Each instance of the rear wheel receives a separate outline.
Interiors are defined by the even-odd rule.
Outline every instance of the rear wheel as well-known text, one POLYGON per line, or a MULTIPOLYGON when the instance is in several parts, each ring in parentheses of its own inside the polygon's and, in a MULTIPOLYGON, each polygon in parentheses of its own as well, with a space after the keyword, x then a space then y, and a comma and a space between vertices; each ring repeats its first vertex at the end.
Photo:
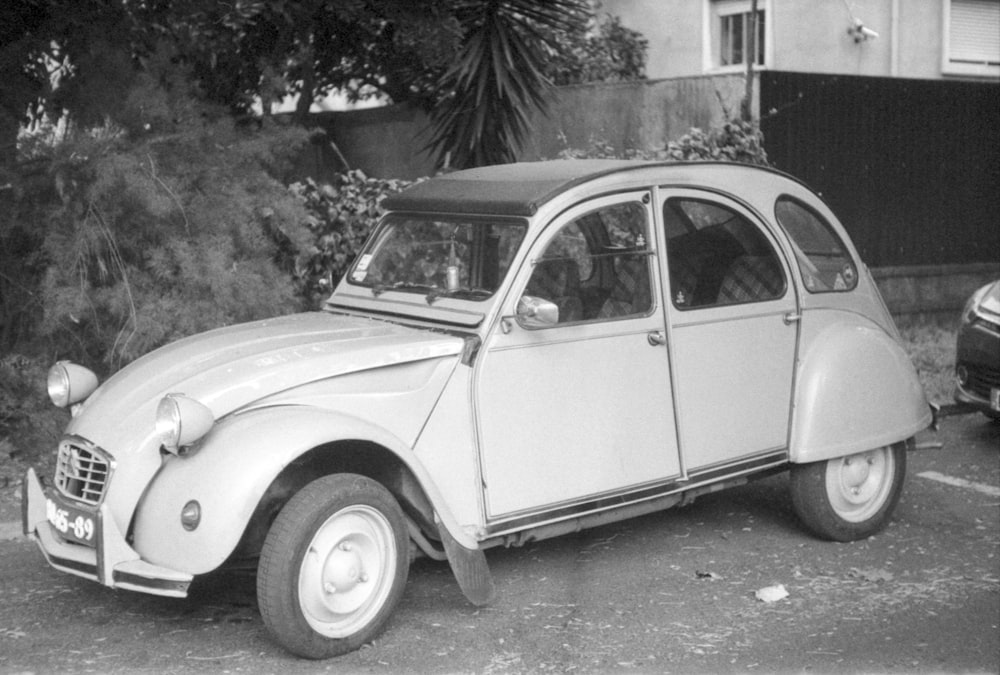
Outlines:
POLYGON ((883 529, 888 523, 901 494, 905 475, 906 458, 905 443, 896 444, 830 460, 792 466, 790 477, 791 496, 796 513, 808 528, 820 537, 845 542, 866 538, 883 529))
POLYGON ((396 500, 382 485, 364 476, 349 474, 337 474, 317 479, 300 490, 279 513, 267 536, 261 553, 257 578, 258 604, 267 629, 282 646, 299 656, 317 659, 331 657, 355 650, 378 635, 400 598, 408 572, 408 540, 404 517, 396 500))

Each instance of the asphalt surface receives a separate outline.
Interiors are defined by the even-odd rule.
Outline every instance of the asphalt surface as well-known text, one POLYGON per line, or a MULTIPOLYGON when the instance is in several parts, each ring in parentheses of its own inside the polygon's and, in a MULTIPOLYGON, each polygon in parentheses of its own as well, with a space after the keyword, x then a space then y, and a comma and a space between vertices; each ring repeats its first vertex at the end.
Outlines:
POLYGON ((0 525, 0 673, 395 673, 813 672, 1000 673, 1000 426, 976 414, 945 418, 940 432, 921 434, 922 450, 909 454, 907 482, 894 519, 886 531, 864 542, 837 544, 818 540, 803 531, 791 510, 785 475, 701 498, 690 506, 520 548, 489 551, 488 557, 499 592, 495 604, 479 610, 465 602, 446 565, 425 561, 415 562, 403 601, 382 637, 357 652, 330 661, 312 662, 292 658, 269 640, 256 610, 252 578, 233 574, 206 580, 188 600, 174 600, 110 590, 48 569, 33 543, 20 537, 19 523, 0 525), (758 592, 780 586, 788 596, 769 603, 758 599, 758 592))

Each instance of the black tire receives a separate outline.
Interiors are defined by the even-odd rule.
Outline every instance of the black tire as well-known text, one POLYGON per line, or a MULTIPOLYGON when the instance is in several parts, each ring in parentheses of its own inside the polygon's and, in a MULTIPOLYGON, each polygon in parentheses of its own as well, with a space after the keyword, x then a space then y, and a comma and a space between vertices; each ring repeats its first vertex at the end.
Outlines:
POLYGON ((790 490, 794 509, 807 528, 819 537, 835 541, 846 542, 867 538, 883 529, 888 523, 900 497, 905 477, 906 461, 905 442, 830 460, 792 466, 790 473, 790 490))
POLYGON ((353 651, 378 636, 402 595, 408 573, 409 543, 404 517, 396 499, 379 483, 361 475, 334 474, 313 481, 297 492, 279 513, 265 540, 258 565, 257 582, 258 605, 266 627, 276 641, 293 654, 312 659, 323 659, 353 651))

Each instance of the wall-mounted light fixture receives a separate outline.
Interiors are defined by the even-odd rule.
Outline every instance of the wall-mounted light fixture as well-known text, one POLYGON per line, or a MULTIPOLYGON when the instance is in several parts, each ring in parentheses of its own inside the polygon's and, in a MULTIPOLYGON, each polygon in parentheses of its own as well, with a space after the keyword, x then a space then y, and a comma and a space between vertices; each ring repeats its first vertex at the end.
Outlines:
POLYGON ((864 25, 861 19, 855 18, 854 17, 852 25, 848 28, 847 33, 853 38, 855 43, 858 43, 879 37, 879 33, 872 29, 864 25))

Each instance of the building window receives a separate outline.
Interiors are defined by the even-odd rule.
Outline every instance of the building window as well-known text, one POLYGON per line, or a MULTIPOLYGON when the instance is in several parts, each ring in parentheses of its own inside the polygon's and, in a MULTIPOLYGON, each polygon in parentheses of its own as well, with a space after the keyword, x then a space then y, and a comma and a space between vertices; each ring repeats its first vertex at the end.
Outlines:
POLYGON ((943 70, 945 74, 1000 77, 1000 0, 947 0, 944 4, 944 39, 943 70))
MULTIPOLYGON (((720 66, 743 65, 747 63, 750 46, 751 13, 749 12, 729 14, 720 16, 720 66)), ((757 33, 754 48, 756 55, 754 62, 758 65, 764 65, 764 15, 763 11, 757 11, 757 33)))

